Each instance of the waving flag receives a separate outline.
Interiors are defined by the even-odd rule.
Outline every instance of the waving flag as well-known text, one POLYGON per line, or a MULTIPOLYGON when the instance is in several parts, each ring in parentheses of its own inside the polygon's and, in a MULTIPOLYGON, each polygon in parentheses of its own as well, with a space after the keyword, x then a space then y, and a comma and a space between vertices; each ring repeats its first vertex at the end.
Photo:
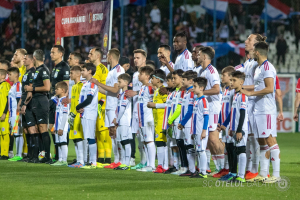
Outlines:
POLYGON ((114 0, 113 5, 114 9, 120 7, 123 3, 123 6, 126 6, 130 4, 134 5, 145 6, 146 6, 146 1, 148 0, 114 0))
MULTIPOLYGON (((226 15, 228 4, 228 0, 216 0, 216 18, 220 20, 224 19, 226 15)), ((214 0, 201 0, 201 4, 200 5, 205 9, 208 14, 213 15, 214 9, 214 0)))
POLYGON ((258 0, 228 0, 228 3, 231 4, 252 4, 256 2, 258 0))
POLYGON ((1 0, 0 1, 0 24, 7 18, 9 17, 13 8, 13 4, 8 2, 9 1, 1 0))
MULTIPOLYGON (((12 0, 12 2, 22 3, 23 0, 12 0)), ((33 0, 24 0, 24 2, 31 2, 35 0, 33 0)))
POLYGON ((213 47, 215 51, 215 57, 218 58, 227 55, 230 51, 235 52, 235 53, 244 57, 245 55, 245 47, 244 43, 238 44, 237 45, 234 41, 231 41, 227 42, 216 42, 216 47, 214 48, 214 43, 212 42, 197 43, 192 46, 202 45, 205 46, 209 46, 213 47))
MULTIPOLYGON (((283 3, 278 0, 269 0, 267 4, 267 15, 268 19, 273 20, 282 19, 286 19, 288 16, 290 11, 290 7, 289 7, 283 3)), ((261 16, 263 19, 265 16, 265 7, 261 16)))

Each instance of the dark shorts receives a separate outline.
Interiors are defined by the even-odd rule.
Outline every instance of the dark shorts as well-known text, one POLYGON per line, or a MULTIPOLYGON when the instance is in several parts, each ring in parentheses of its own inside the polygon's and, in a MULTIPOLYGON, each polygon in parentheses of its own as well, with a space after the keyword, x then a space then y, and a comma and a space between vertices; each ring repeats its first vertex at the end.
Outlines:
POLYGON ((36 123, 32 110, 32 102, 30 102, 26 107, 26 111, 25 115, 22 115, 22 126, 25 128, 31 127, 36 125, 36 123))
POLYGON ((53 100, 50 99, 49 102, 49 124, 54 124, 55 122, 55 117, 56 105, 53 101, 53 100))
POLYGON ((32 111, 36 124, 48 124, 49 110, 49 102, 47 96, 43 95, 44 96, 38 96, 33 98, 32 101, 32 111))

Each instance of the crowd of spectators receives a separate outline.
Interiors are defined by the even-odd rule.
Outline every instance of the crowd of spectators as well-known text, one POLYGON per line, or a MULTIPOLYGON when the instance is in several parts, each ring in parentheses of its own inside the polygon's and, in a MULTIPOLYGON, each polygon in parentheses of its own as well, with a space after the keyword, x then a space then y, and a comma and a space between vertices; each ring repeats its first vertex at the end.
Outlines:
MULTIPOLYGON (((158 66, 157 52, 158 46, 162 43, 169 44, 169 14, 168 1, 163 0, 154 2, 155 4, 149 4, 145 7, 130 5, 125 7, 124 28, 124 42, 122 50, 123 55, 132 58, 132 50, 140 48, 144 49, 148 52, 149 58, 158 66)), ((26 8, 25 17, 23 21, 24 25, 25 47, 29 53, 39 48, 45 51, 46 55, 46 59, 45 63, 50 67, 53 65, 50 59, 50 51, 55 39, 55 6, 67 6, 71 0, 64 0, 52 2, 44 4, 42 0, 26 3, 26 8)), ((254 10, 246 8, 241 5, 230 5, 227 17, 223 20, 217 20, 217 41, 234 41, 237 43, 245 41, 240 41, 240 35, 245 33, 245 29, 250 29, 254 32, 264 34, 264 26, 260 14, 262 10, 262 6, 256 6, 254 10)), ((190 12, 183 6, 178 6, 174 5, 172 22, 173 26, 173 34, 180 31, 185 31, 188 37, 188 48, 191 50, 193 44, 213 40, 213 17, 207 14, 199 14, 195 12, 190 12)), ((21 5, 16 3, 10 17, 0 26, 2 31, 0 41, 0 58, 10 60, 15 50, 21 47, 21 5)), ((85 59, 91 46, 102 46, 102 35, 96 35, 82 36, 65 38, 66 56, 73 51, 81 52, 85 59)), ((300 19, 296 18, 293 28, 287 21, 278 21, 269 23, 268 31, 269 42, 275 42, 275 39, 280 38, 276 45, 280 46, 285 45, 282 36, 285 30, 290 30, 296 37, 297 42, 299 42, 300 36, 300 19)), ((120 48, 120 39, 121 35, 120 28, 120 8, 114 9, 112 36, 112 47, 120 48)), ((223 66, 230 64, 234 65, 239 63, 239 56, 232 54, 224 58, 220 58, 223 66)), ((282 61, 284 62, 284 56, 279 52, 282 61)), ((77 3, 86 3, 90 0, 82 2, 81 0, 77 3)))

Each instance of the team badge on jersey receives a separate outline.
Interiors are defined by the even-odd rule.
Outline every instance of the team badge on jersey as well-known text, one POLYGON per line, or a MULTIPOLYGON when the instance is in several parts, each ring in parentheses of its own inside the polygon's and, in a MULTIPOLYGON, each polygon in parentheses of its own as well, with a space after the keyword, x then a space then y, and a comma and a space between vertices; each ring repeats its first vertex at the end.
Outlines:
POLYGON ((34 79, 36 79, 39 72, 37 71, 34 75, 34 79))
POLYGON ((23 81, 24 83, 27 79, 27 75, 26 73, 23 77, 22 83, 23 81))

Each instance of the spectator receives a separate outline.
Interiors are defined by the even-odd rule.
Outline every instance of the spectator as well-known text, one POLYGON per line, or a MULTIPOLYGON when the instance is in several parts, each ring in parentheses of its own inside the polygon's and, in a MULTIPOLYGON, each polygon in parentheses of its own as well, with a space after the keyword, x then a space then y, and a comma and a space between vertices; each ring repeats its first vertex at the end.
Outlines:
POLYGON ((160 11, 157 6, 158 5, 154 5, 150 13, 151 21, 154 23, 158 23, 158 25, 161 21, 161 15, 160 11))
POLYGON ((300 33, 300 19, 298 15, 298 18, 294 27, 295 39, 296 50, 298 53, 299 47, 300 33))
POLYGON ((280 57, 282 60, 283 65, 285 65, 285 55, 287 52, 288 47, 287 44, 286 40, 284 39, 282 35, 280 35, 278 39, 276 44, 277 54, 277 65, 279 65, 280 57))

